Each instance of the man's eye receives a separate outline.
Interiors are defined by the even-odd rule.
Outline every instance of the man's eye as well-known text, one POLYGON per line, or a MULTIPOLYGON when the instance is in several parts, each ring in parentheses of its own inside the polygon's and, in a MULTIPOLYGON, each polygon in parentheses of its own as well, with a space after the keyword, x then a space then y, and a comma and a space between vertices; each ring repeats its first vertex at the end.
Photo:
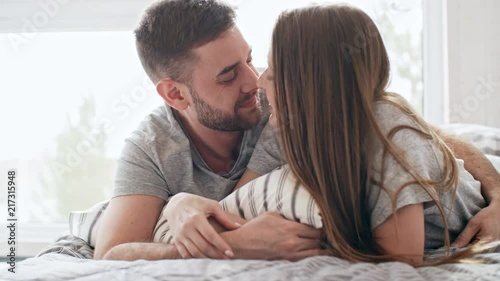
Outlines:
POLYGON ((234 72, 232 72, 227 74, 222 77, 221 78, 221 82, 224 83, 229 83, 236 79, 236 73, 234 72))

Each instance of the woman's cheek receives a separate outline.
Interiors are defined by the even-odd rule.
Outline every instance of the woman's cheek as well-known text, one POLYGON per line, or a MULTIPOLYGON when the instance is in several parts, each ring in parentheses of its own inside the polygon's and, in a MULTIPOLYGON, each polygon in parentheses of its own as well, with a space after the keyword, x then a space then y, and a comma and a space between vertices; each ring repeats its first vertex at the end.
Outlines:
POLYGON ((273 127, 277 128, 278 127, 278 123, 277 119, 276 114, 272 113, 271 114, 269 118, 269 124, 273 127))

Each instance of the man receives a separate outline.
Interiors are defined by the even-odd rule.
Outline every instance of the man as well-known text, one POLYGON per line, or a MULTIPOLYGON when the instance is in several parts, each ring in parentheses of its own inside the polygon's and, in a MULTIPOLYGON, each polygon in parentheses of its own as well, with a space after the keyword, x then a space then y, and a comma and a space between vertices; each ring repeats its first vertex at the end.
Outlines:
MULTIPOLYGON (((242 175, 268 117, 266 112, 261 112, 257 98, 257 73, 251 63, 251 50, 234 24, 234 10, 215 1, 160 1, 148 9, 136 32, 138 52, 146 72, 157 86, 157 91, 168 105, 157 110, 146 119, 126 142, 117 171, 114 194, 102 222, 95 251, 96 258, 133 260, 200 257, 221 258, 298 259, 320 253, 318 240, 321 236, 318 231, 272 214, 267 214, 246 223, 224 213, 216 202, 231 192, 242 175), (169 220, 175 233, 174 245, 149 243, 158 215, 166 202, 174 219, 169 220), (208 222, 207 217, 215 218, 223 227, 221 235, 217 234, 208 222), (244 225, 239 227, 235 222, 239 222, 244 225)), ((469 146, 450 136, 446 141, 459 157, 465 160, 468 170, 484 183, 485 196, 492 203, 474 218, 481 231, 488 233, 500 233, 498 219, 492 216, 499 207, 498 191, 494 185, 500 179, 490 176, 491 165, 469 146)), ((280 163, 270 162, 266 154, 278 150, 264 147, 275 143, 267 129, 259 141, 260 146, 242 182, 266 172, 280 163)), ((476 227, 466 228, 466 238, 474 236, 476 227)))
MULTIPOLYGON (((102 220, 95 249, 95 259, 160 259, 186 257, 245 258, 273 259, 277 258, 296 259, 318 254, 320 232, 310 227, 286 220, 273 214, 268 214, 240 227, 216 206, 216 201, 211 201, 212 216, 222 223, 227 230, 220 236, 213 232, 211 241, 200 250, 192 243, 176 243, 176 247, 172 245, 148 243, 162 207, 175 195, 184 192, 192 193, 216 200, 220 200, 230 193, 246 168, 254 147, 267 120, 268 114, 262 112, 256 84, 258 75, 252 63, 251 49, 234 23, 235 13, 229 6, 214 1, 174 0, 157 2, 147 10, 135 33, 138 53, 146 73, 156 85, 157 91, 166 104, 153 112, 127 140, 118 164, 113 197, 102 220)), ((206 219, 200 222, 202 226, 211 228, 206 219)))

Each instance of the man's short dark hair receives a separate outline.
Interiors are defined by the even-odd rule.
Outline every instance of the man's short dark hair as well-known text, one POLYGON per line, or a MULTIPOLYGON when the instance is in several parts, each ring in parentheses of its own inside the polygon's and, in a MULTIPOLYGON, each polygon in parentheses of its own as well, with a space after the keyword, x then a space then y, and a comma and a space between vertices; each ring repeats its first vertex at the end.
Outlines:
POLYGON ((161 0, 148 7, 135 31, 137 51, 143 67, 150 78, 155 84, 161 79, 167 77, 178 82, 189 82, 191 77, 192 67, 197 58, 193 52, 194 48, 201 46, 216 39, 235 24, 235 13, 232 7, 215 0, 161 0))

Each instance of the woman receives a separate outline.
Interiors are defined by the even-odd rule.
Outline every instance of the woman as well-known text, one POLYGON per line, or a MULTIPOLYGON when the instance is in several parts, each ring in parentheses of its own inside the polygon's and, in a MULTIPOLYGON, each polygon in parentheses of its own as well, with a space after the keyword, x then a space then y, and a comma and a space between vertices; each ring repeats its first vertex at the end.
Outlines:
POLYGON ((354 261, 402 260, 416 265, 422 263, 424 250, 450 244, 450 235, 458 235, 470 218, 486 205, 480 193, 480 184, 464 169, 463 161, 455 159, 450 150, 428 124, 419 117, 400 96, 386 92, 390 72, 388 56, 381 37, 373 21, 362 11, 352 7, 335 5, 294 10, 281 15, 274 29, 269 57, 269 67, 260 78, 258 86, 265 90, 270 103, 271 123, 279 127, 283 153, 293 173, 316 200, 322 216, 325 231, 332 254, 354 261))
MULTIPOLYGON (((361 10, 347 6, 335 5, 300 9, 283 13, 277 21, 273 34, 268 67, 259 80, 258 86, 264 90, 270 103, 270 123, 278 128, 283 154, 287 164, 282 172, 276 171, 277 181, 284 183, 283 177, 293 177, 291 189, 297 190, 299 184, 293 184, 295 178, 313 198, 319 211, 329 250, 332 255, 354 261, 376 261, 399 260, 422 266, 424 250, 446 246, 464 229, 468 221, 486 205, 480 190, 480 184, 464 168, 463 161, 455 158, 451 151, 427 123, 420 118, 400 96, 386 91, 390 73, 388 56, 379 32, 371 19, 361 10)), ((220 203, 225 206, 234 201, 232 212, 245 218, 243 209, 250 209, 256 216, 258 212, 253 197, 250 208, 241 205, 241 199, 236 191, 220 203)), ((258 179, 242 188, 253 191, 259 190, 259 184, 269 180, 258 179)), ((167 236, 160 219, 155 234, 160 241, 167 236)), ((474 251, 470 249, 443 261, 458 260, 474 251)), ((280 210, 282 206, 279 194, 275 209, 280 210)), ((167 213, 163 220, 172 220, 167 213)), ((296 217, 292 207, 291 217, 296 217)))

